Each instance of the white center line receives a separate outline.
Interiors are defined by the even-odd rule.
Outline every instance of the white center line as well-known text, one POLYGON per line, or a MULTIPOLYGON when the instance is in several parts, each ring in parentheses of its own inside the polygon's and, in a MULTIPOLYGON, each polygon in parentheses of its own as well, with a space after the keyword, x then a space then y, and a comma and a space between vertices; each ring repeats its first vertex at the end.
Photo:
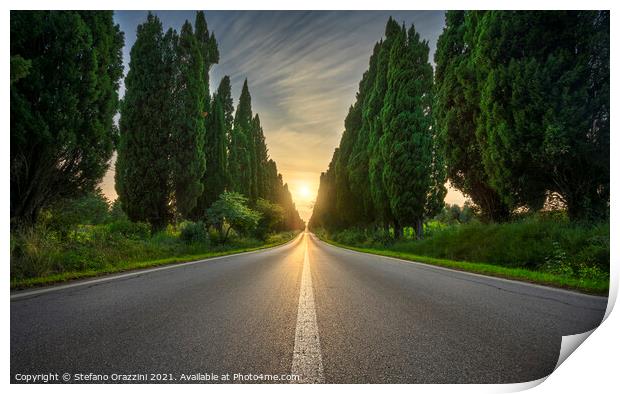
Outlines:
POLYGON ((317 323, 308 253, 308 233, 304 234, 305 247, 305 251, 300 290, 300 294, 296 327, 295 343, 291 373, 297 376, 298 380, 291 380, 291 383, 324 383, 322 359, 320 348, 319 336, 317 323))

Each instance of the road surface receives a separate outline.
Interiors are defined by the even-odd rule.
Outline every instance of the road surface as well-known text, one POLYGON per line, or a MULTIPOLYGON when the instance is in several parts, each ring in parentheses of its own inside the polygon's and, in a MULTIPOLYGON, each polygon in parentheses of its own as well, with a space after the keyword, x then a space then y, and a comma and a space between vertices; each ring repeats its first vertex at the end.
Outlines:
POLYGON ((557 362, 562 336, 584 332, 597 326, 603 318, 608 299, 481 276, 350 251, 326 244, 308 232, 288 244, 272 249, 82 282, 78 284, 11 294, 11 380, 15 382, 30 374, 70 374, 68 381, 79 379, 138 379, 145 374, 151 379, 172 379, 176 382, 219 381, 255 383, 281 381, 344 383, 510 383, 536 380, 550 373, 557 362))

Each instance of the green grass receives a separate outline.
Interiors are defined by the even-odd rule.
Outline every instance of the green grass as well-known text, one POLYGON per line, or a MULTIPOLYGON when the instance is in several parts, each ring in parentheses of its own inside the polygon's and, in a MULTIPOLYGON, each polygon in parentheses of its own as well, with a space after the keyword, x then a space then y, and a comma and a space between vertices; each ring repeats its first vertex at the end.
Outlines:
POLYGON ((26 250, 20 254, 21 258, 12 258, 12 269, 26 262, 31 269, 25 271, 11 270, 11 289, 16 290, 47 285, 73 280, 132 270, 161 266, 263 249, 281 245, 294 239, 298 232, 285 232, 273 235, 264 241, 252 239, 235 239, 229 244, 213 246, 207 243, 187 245, 179 240, 176 234, 157 234, 146 239, 134 239, 118 238, 99 240, 95 237, 79 241, 74 240, 61 242, 47 239, 45 235, 37 234, 26 236, 26 240, 12 241, 12 255, 14 248, 13 243, 21 242, 26 250), (124 246, 128 249, 114 253, 114 249, 124 246), (163 254, 167 257, 157 257, 163 254), (88 260, 94 258, 94 263, 88 260))
POLYGON ((426 229, 424 240, 407 238, 395 241, 385 234, 368 230, 351 229, 333 233, 317 230, 317 235, 323 240, 334 245, 358 251, 419 262, 459 270, 570 289, 593 294, 606 295, 609 288, 609 222, 595 225, 576 225, 563 221, 534 217, 509 223, 493 224, 440 225, 432 222, 426 229))
POLYGON ((609 288, 609 280, 597 279, 575 278, 566 277, 543 272, 534 271, 521 268, 512 268, 482 263, 449 260, 417 255, 385 249, 362 248, 341 244, 331 240, 320 237, 322 240, 335 246, 366 253, 396 258, 463 271, 539 284, 562 288, 577 290, 586 293, 598 295, 607 295, 609 288))

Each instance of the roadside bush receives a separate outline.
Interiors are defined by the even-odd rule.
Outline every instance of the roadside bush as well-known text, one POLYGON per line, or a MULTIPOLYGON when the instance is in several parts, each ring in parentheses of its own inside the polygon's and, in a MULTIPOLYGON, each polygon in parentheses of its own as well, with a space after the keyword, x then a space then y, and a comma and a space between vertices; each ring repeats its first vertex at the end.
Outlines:
POLYGON ((364 231, 359 229, 354 228, 352 229, 347 229, 339 232, 333 235, 334 241, 344 244, 355 245, 363 245, 368 243, 369 238, 369 234, 364 231))
POLYGON ((18 233, 11 234, 10 247, 11 263, 11 275, 17 277, 33 277, 46 275, 53 272, 56 268, 54 260, 54 256, 58 253, 59 249, 58 239, 48 229, 41 227, 37 227, 32 229, 23 230, 18 233))
POLYGON ((137 239, 145 239, 150 237, 151 233, 151 228, 148 223, 132 222, 128 220, 120 220, 111 223, 107 225, 108 230, 111 235, 120 235, 127 238, 136 240, 137 239))
POLYGON ((188 244, 199 243, 207 243, 209 240, 208 236, 207 231, 203 222, 191 222, 187 221, 180 224, 180 239, 188 244))
POLYGON ((552 215, 530 215, 509 223, 484 224, 475 221, 465 224, 444 225, 438 222, 429 222, 425 229, 425 240, 405 239, 390 242, 390 237, 384 238, 373 232, 368 233, 358 229, 341 231, 328 236, 333 240, 343 244, 362 247, 381 248, 417 255, 460 261, 478 262, 517 268, 524 268, 552 273, 558 275, 582 278, 603 278, 609 275, 610 238, 608 222, 591 225, 572 223, 552 215))

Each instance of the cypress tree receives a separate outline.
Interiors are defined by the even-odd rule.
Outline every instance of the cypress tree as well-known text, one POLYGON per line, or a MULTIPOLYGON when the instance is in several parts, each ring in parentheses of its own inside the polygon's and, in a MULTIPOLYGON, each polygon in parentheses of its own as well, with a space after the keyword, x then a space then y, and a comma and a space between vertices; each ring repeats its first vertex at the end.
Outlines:
POLYGON ((253 150, 251 136, 251 126, 252 118, 251 99, 246 78, 244 82, 235 114, 232 135, 229 150, 230 154, 229 163, 229 168, 233 190, 251 198, 252 182, 251 176, 252 172, 252 164, 253 150))
POLYGON ((558 192, 568 207, 569 217, 579 220, 604 217, 608 214, 609 194, 609 15, 607 11, 532 12, 487 12, 481 18, 477 27, 476 58, 482 81, 481 111, 477 134, 483 148, 483 159, 493 185, 507 203, 514 207, 523 204, 538 209, 549 190, 558 192))
POLYGON ((227 154, 226 150, 227 138, 224 109, 223 110, 222 99, 217 93, 212 102, 206 126, 205 153, 206 169, 203 181, 204 191, 198 200, 194 215, 194 219, 204 219, 207 209, 211 206, 226 189, 227 181, 227 154))
POLYGON ((367 119, 370 126, 370 135, 368 148, 369 152, 369 177, 370 189, 377 223, 386 227, 393 221, 383 177, 384 169, 384 165, 380 141, 383 135, 383 125, 381 121, 381 112, 384 105, 385 96, 387 91, 387 76, 391 50, 396 38, 401 32, 400 26, 390 17, 386 25, 385 35, 386 37, 385 41, 379 43, 380 48, 377 63, 377 73, 364 115, 367 119))
POLYGON ((260 121, 259 115, 257 113, 252 120, 252 130, 254 138, 254 146, 256 161, 255 193, 258 198, 268 199, 267 168, 267 164, 269 159, 267 146, 266 146, 264 133, 260 121))
POLYGON ((475 28, 475 18, 468 18, 467 24, 465 11, 447 11, 446 16, 446 25, 442 34, 438 40, 435 56, 435 102, 433 112, 438 134, 440 150, 445 158, 447 175, 451 185, 470 197, 479 208, 482 216, 487 220, 500 221, 508 218, 510 211, 498 193, 492 188, 482 160, 481 147, 476 137, 476 121, 480 111, 479 106, 480 94, 478 81, 476 77, 476 67, 472 54, 472 32, 475 28))
POLYGON ((371 193, 369 193, 370 188, 369 171, 369 151, 368 147, 371 128, 371 122, 369 118, 369 97, 376 78, 377 66, 377 62, 381 46, 378 42, 375 46, 369 62, 369 69, 365 72, 359 85, 359 90, 356 99, 354 112, 359 129, 348 163, 348 174, 351 186, 351 192, 358 198, 360 205, 360 213, 358 222, 366 225, 372 223, 375 219, 375 213, 371 193))
POLYGON ((10 187, 11 191, 10 204, 11 225, 34 225, 42 208, 64 198, 71 198, 94 191, 107 170, 118 134, 112 120, 118 108, 117 93, 122 72, 122 58, 123 34, 113 20, 113 13, 109 11, 77 12, 72 11, 11 11, 11 74, 10 187))
MULTIPOLYGON (((195 24, 195 36, 203 62, 203 78, 206 92, 210 93, 209 73, 213 64, 217 64, 219 61, 219 52, 216 40, 214 34, 209 32, 205 16, 204 11, 199 11, 196 13, 195 24)), ((205 110, 209 109, 209 101, 208 98, 205 102, 205 110)))
POLYGON ((202 179, 206 169, 205 152, 205 138, 204 109, 208 94, 205 87, 203 62, 200 47, 193 33, 191 24, 186 20, 181 30, 178 41, 176 59, 177 71, 174 100, 174 127, 172 137, 172 148, 171 162, 176 208, 178 213, 183 217, 190 217, 204 188, 202 179))
POLYGON ((157 17, 149 13, 145 22, 138 26, 136 41, 131 50, 129 68, 125 83, 126 93, 121 107, 120 126, 120 141, 116 163, 115 184, 122 209, 132 221, 147 221, 157 229, 165 227, 171 218, 170 205, 171 192, 170 181, 170 168, 166 149, 170 146, 170 120, 171 90, 174 76, 175 34, 170 30, 164 38, 161 22, 157 17))
POLYGON ((384 107, 381 114, 383 129, 383 135, 380 140, 382 156, 384 161, 383 178, 394 223, 395 236, 400 237, 403 226, 415 226, 417 237, 422 235, 421 229, 431 185, 432 155, 431 113, 433 69, 428 60, 428 42, 422 41, 412 25, 407 33, 403 27, 396 38, 390 54, 388 73, 388 84, 384 107))

